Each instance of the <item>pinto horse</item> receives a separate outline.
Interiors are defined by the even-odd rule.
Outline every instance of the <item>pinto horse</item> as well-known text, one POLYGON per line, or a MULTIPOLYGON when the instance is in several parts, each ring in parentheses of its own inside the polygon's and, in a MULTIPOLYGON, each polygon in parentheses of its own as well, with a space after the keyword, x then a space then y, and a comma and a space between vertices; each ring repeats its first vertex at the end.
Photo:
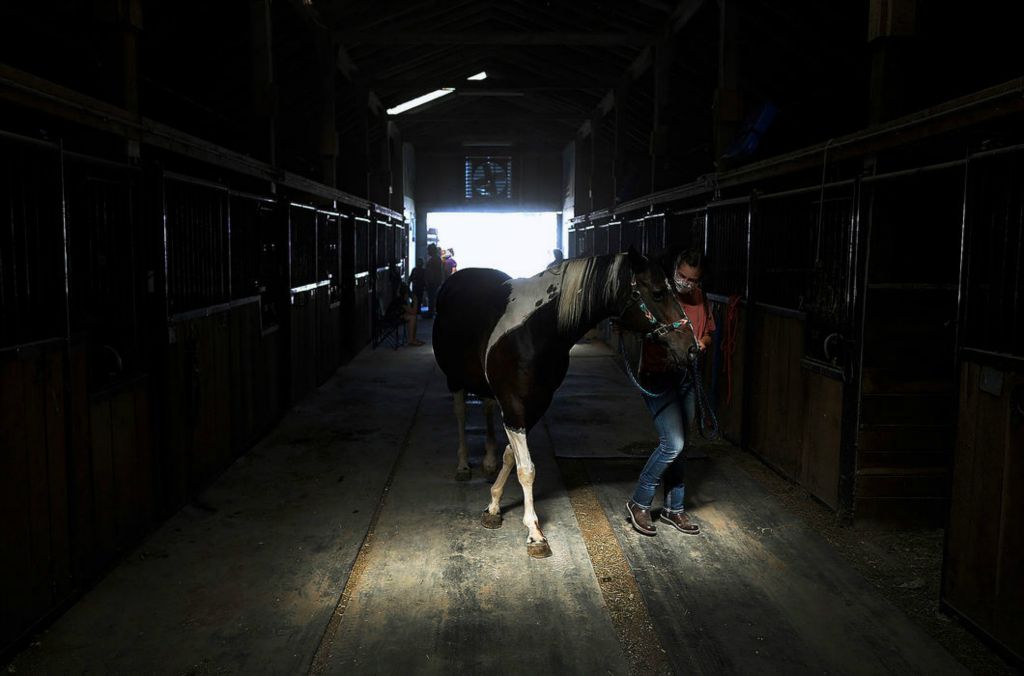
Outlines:
MULTIPOLYGON (((622 329, 641 332, 666 344, 671 358, 681 365, 692 362, 698 350, 691 326, 662 269, 630 247, 629 253, 567 260, 528 278, 513 279, 498 270, 470 268, 458 271, 445 282, 438 295, 433 332, 433 347, 436 361, 446 376, 448 389, 454 393, 456 414, 459 424, 459 465, 456 478, 469 478, 468 453, 465 446, 465 392, 473 392, 485 400, 490 434, 490 399, 497 399, 509 442, 504 451, 501 465, 491 489, 491 501, 480 519, 487 529, 501 526, 500 498, 514 463, 524 495, 524 525, 528 528, 527 551, 535 559, 552 555, 541 529, 533 504, 534 466, 527 443, 527 434, 544 414, 568 370, 570 349, 591 328, 604 318, 618 317, 622 329)), ((485 471, 497 470, 496 447, 490 437, 484 462, 485 471)))

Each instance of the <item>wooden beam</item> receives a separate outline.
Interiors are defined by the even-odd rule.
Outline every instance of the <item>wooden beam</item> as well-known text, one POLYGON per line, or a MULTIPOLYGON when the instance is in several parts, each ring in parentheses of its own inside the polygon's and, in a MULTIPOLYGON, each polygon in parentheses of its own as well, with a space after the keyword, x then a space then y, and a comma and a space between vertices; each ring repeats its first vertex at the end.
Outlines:
POLYGON ((635 32, 611 33, 523 32, 477 32, 473 31, 459 32, 399 32, 377 31, 361 32, 341 31, 334 34, 336 41, 348 45, 432 45, 455 46, 481 45, 530 46, 644 46, 656 40, 659 36, 635 32))
MULTIPOLYGON (((641 76, 653 63, 654 51, 649 42, 638 56, 632 62, 618 84, 607 93, 598 104, 598 110, 603 111, 602 115, 607 114, 615 98, 615 89, 626 87, 641 76)), ((681 0, 669 18, 668 25, 661 39, 671 39, 674 34, 682 29, 697 12, 706 0, 681 0)), ((581 138, 585 138, 592 130, 592 126, 585 121, 578 130, 577 135, 581 138)))
POLYGON ((272 165, 276 163, 276 92, 274 87, 270 4, 270 0, 250 0, 250 54, 251 68, 250 83, 251 97, 249 147, 258 158, 268 161, 272 165))

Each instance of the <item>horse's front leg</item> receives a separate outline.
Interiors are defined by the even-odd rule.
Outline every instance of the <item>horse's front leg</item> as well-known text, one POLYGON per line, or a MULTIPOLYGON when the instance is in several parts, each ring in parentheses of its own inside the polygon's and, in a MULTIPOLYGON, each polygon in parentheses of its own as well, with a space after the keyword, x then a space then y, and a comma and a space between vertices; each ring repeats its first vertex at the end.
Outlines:
POLYGON ((484 412, 486 424, 485 455, 483 463, 483 470, 488 479, 494 479, 499 470, 497 454, 497 445, 495 437, 494 412, 496 405, 495 399, 491 398, 484 398, 484 412))
POLYGON ((488 507, 481 516, 481 522, 484 527, 491 529, 501 528, 502 518, 500 508, 500 501, 505 484, 515 464, 515 455, 510 445, 506 445, 503 455, 503 464, 490 490, 491 499, 488 507))
POLYGON ((516 430, 505 427, 515 457, 518 478, 522 488, 524 497, 524 513, 523 522, 529 531, 527 543, 528 554, 535 558, 545 558, 551 556, 551 551, 547 541, 540 528, 539 521, 534 508, 533 487, 536 471, 528 448, 525 430, 516 430))
POLYGON ((457 422, 458 430, 458 451, 457 449, 458 463, 455 478, 458 481, 468 481, 471 477, 471 471, 468 458, 468 449, 466 441, 465 425, 466 417, 465 388, 454 392, 454 410, 457 422))

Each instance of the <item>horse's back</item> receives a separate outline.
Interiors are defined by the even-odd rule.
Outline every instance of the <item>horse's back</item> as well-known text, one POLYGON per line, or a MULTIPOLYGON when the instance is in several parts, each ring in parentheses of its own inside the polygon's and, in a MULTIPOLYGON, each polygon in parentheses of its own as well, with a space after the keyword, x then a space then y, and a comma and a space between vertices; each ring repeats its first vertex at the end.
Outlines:
POLYGON ((508 300, 509 288, 505 283, 511 278, 501 271, 487 268, 466 268, 457 272, 445 281, 438 294, 432 337, 435 359, 447 378, 449 390, 467 389, 477 394, 490 396, 483 370, 483 354, 492 330, 504 310, 508 300))

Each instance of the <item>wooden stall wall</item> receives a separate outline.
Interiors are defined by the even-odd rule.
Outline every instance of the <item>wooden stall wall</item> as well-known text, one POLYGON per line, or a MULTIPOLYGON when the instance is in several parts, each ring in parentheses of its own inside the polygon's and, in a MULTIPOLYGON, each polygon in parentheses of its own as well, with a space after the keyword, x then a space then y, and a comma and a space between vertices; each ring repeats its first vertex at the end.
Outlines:
POLYGON ((349 350, 354 355, 370 342, 373 318, 372 295, 370 268, 370 252, 371 238, 374 234, 371 220, 365 216, 355 216, 353 225, 355 249, 354 262, 354 271, 352 275, 352 289, 351 314, 348 321, 351 328, 349 350))
POLYGON ((268 198, 240 193, 230 193, 232 283, 232 303, 230 311, 232 448, 235 455, 248 448, 273 425, 283 411, 281 391, 281 364, 286 362, 281 353, 279 313, 288 295, 288 288, 278 252, 288 250, 280 244, 282 230, 276 202, 268 198))
POLYGON ((341 247, 340 214, 318 210, 317 216, 318 250, 318 282, 325 284, 319 291, 317 297, 318 345, 317 383, 321 384, 332 377, 341 364, 343 333, 339 282, 341 277, 341 247))
POLYGON ((65 416, 71 403, 65 397, 63 373, 65 359, 62 341, 50 341, 26 348, 0 351, 0 505, 4 516, 0 521, 0 593, 4 601, 4 612, 0 617, 0 630, 5 641, 12 640, 62 601, 70 593, 72 582, 71 572, 73 558, 68 509, 67 422, 65 416))
POLYGON ((955 417, 955 350, 957 282, 963 202, 963 167, 871 182, 864 198, 870 206, 870 250, 864 301, 862 382, 857 453, 855 515, 861 518, 924 522, 939 526, 945 521, 955 417))
MULTIPOLYGON (((370 231, 357 233, 348 214, 303 208, 314 215, 312 248, 304 258, 314 264, 314 330, 293 340, 287 200, 246 193, 205 178, 168 172, 156 161, 138 165, 66 151, 61 144, 0 131, 0 510, 0 595, 6 600, 0 622, 0 653, 5 654, 90 585, 151 529, 215 479, 225 467, 275 424, 289 402, 293 343, 313 344, 313 385, 330 377, 341 363, 343 342, 357 350, 370 341, 370 231), (342 312, 348 288, 351 314, 342 312)), ((401 216, 384 210, 390 226, 381 254, 407 270, 407 242, 401 216)), ((368 207, 337 199, 346 208, 365 214, 368 207)), ((234 175, 241 186, 260 184, 234 175)))
POLYGON ((1024 606, 1024 547, 1020 535, 1024 530, 1024 396, 1024 360, 998 366, 965 358, 961 368, 959 400, 960 409, 957 433, 949 528, 947 536, 942 595, 943 603, 971 622, 1002 645, 1019 663, 1024 664, 1024 621, 1019 610, 1024 606))
POLYGON ((289 324, 291 403, 297 402, 315 388, 318 382, 319 340, 318 323, 318 308, 321 285, 318 280, 317 214, 313 208, 300 204, 292 203, 288 205, 290 314, 289 324))
POLYGON ((1024 301, 1021 278, 1024 267, 1024 151, 1008 152, 974 160, 968 167, 964 214, 965 245, 962 254, 962 301, 959 316, 959 402, 941 601, 993 640, 1018 665, 1024 667, 1024 574, 1024 460, 1024 301))

